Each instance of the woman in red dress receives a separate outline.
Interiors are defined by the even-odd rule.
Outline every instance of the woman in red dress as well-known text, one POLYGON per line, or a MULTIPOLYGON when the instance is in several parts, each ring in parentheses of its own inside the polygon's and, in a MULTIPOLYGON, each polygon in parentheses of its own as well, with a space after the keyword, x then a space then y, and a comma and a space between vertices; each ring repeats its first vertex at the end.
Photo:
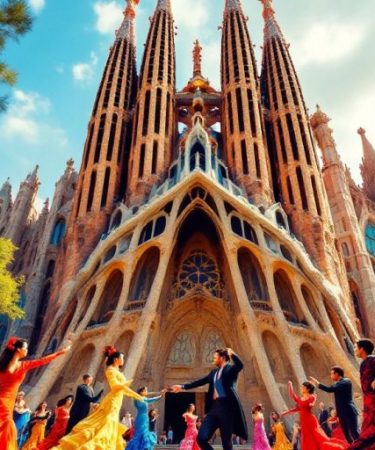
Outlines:
POLYGON ((195 410, 195 404, 189 404, 186 412, 182 416, 186 422, 187 426, 184 439, 180 442, 179 450, 199 450, 199 445, 198 447, 197 440, 198 430, 196 425, 198 417, 194 414, 195 410))
POLYGON ((37 360, 25 361, 21 361, 28 355, 28 345, 26 340, 14 337, 9 340, 5 349, 0 357, 0 449, 17 450, 17 433, 13 418, 13 411, 18 390, 25 378, 28 371, 49 363, 59 356, 64 354, 71 348, 69 346, 53 354, 37 360))
POLYGON ((313 415, 312 410, 316 402, 316 395, 314 395, 314 386, 308 381, 304 382, 301 387, 301 397, 295 394, 291 380, 288 385, 289 393, 289 397, 297 403, 295 408, 285 412, 281 415, 285 415, 298 412, 300 415, 301 437, 301 450, 347 450, 348 444, 341 440, 327 437, 323 430, 320 426, 317 418, 313 415))
POLYGON ((330 416, 327 421, 327 423, 330 428, 332 432, 332 437, 339 439, 345 442, 347 442, 338 417, 337 412, 335 408, 333 408, 330 412, 330 416))
POLYGON ((38 445, 37 450, 48 450, 57 445, 59 441, 65 434, 68 422, 70 415, 70 409, 73 403, 74 398, 71 394, 58 402, 55 411, 55 421, 48 436, 38 445))

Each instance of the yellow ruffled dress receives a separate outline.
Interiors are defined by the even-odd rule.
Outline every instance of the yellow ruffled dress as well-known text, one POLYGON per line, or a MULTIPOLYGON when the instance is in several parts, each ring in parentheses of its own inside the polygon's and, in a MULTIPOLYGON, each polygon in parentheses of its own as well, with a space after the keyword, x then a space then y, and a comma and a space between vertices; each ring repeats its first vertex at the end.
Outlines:
POLYGON ((122 436, 126 429, 119 421, 119 415, 123 400, 124 395, 128 397, 143 401, 142 397, 129 388, 131 381, 127 381, 122 373, 114 367, 110 366, 105 372, 108 383, 110 387, 110 391, 104 398, 98 407, 88 417, 77 424, 69 434, 61 439, 58 445, 51 450, 123 450, 125 446, 122 436))
POLYGON ((44 439, 47 420, 39 420, 33 425, 30 437, 29 437, 22 448, 22 450, 35 450, 37 449, 40 442, 44 439))
POLYGON ((277 422, 272 426, 272 430, 275 435, 275 443, 273 447, 272 446, 273 450, 292 450, 293 448, 292 444, 291 444, 286 435, 285 432, 283 424, 281 422, 277 422))

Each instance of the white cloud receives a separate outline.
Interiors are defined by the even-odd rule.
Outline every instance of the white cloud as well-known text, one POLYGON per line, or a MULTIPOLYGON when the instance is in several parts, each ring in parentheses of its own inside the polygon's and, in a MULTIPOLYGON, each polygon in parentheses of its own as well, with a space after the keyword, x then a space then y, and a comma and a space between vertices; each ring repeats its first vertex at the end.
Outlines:
POLYGON ((115 30, 119 28, 123 17, 122 13, 124 8, 118 2, 114 1, 107 2, 99 1, 94 4, 94 11, 96 15, 96 29, 102 34, 114 34, 115 30))
POLYGON ((37 13, 41 11, 44 8, 45 4, 45 0, 29 0, 30 7, 37 13))
POLYGON ((67 144, 67 139, 64 131, 49 124, 48 119, 51 108, 51 104, 48 98, 43 97, 39 94, 34 92, 26 92, 19 89, 14 90, 11 105, 6 114, 1 116, 0 125, 0 134, 4 140, 12 141, 10 140, 22 141, 28 144, 35 145, 40 145, 44 143, 52 143, 56 146, 63 147, 67 144))
POLYGON ((318 22, 311 25, 309 29, 305 30, 302 37, 293 40, 292 50, 293 56, 297 66, 303 66, 314 63, 323 64, 328 62, 332 63, 340 60, 348 56, 356 50, 363 40, 365 36, 365 28, 363 24, 345 23, 332 20, 328 22, 318 22))
POLYGON ((184 0, 174 0, 172 3, 174 18, 177 24, 185 29, 198 30, 203 26, 207 24, 210 16, 209 14, 210 8, 208 4, 207 0, 195 0, 193 8, 193 12, 191 2, 184 0))
POLYGON ((43 199, 38 196, 35 198, 34 205, 34 206, 36 210, 39 214, 41 213, 44 207, 45 199, 43 199))
POLYGON ((95 67, 98 63, 98 59, 97 55, 93 52, 91 52, 90 57, 90 62, 82 62, 75 64, 72 68, 73 78, 77 81, 83 83, 87 83, 93 79, 95 67))

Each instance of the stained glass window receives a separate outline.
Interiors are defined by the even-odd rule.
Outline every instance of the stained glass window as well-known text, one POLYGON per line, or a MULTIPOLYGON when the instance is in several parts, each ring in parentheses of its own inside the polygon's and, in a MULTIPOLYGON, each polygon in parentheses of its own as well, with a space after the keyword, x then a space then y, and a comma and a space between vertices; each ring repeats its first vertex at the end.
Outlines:
POLYGON ((365 234, 366 246, 369 253, 373 256, 375 256, 375 224, 371 223, 368 223, 365 234))
POLYGON ((183 262, 181 266, 174 286, 173 293, 175 298, 181 298, 191 291, 206 291, 217 298, 222 298, 224 285, 223 284, 222 278, 215 261, 209 257, 204 250, 194 250, 183 262))

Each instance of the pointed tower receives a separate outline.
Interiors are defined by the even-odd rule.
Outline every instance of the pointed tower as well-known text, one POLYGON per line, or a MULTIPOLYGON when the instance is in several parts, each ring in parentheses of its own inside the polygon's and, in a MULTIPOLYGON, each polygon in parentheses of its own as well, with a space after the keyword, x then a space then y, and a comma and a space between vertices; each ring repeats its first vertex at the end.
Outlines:
POLYGON ((129 203, 139 203, 150 191, 154 184, 164 178, 173 157, 173 138, 175 127, 173 110, 175 99, 175 58, 174 25, 171 8, 170 0, 159 0, 151 21, 151 25, 147 39, 143 59, 139 83, 139 88, 135 118, 131 153, 127 199, 129 203))
MULTIPOLYGON (((8 177, 8 179, 4 183, 1 188, 0 191, 0 224, 5 220, 8 215, 9 210, 12 202, 11 191, 12 188, 8 177)), ((1 232, 0 230, 0 235, 1 235, 4 230, 2 230, 1 232)))
POLYGON ((6 229, 4 232, 4 237, 11 239, 17 247, 21 244, 26 227, 37 218, 37 214, 34 205, 40 183, 38 176, 38 172, 39 166, 37 165, 32 172, 28 174, 26 178, 20 185, 20 187, 14 203, 11 208, 9 219, 6 225, 6 229))
MULTIPOLYGON (((314 134, 322 153, 323 159, 323 178, 335 226, 335 233, 340 251, 344 260, 350 287, 352 307, 356 317, 357 326, 361 334, 374 336, 375 329, 370 318, 375 314, 375 277, 370 258, 366 248, 361 227, 356 214, 348 181, 348 176, 340 158, 329 124, 330 119, 318 106, 316 111, 311 118, 311 123, 314 134)), ((371 156, 371 149, 374 157, 375 153, 371 146, 365 152, 365 158, 371 156)), ((359 132, 365 142, 364 130, 360 128, 359 132)))
POLYGON ((67 233, 70 257, 70 264, 64 268, 65 273, 64 279, 69 278, 80 264, 90 253, 103 232, 105 232, 109 215, 113 208, 114 203, 122 196, 126 190, 131 130, 132 110, 135 102, 137 78, 136 71, 136 56, 134 23, 136 14, 134 9, 140 0, 127 0, 123 23, 116 33, 116 38, 109 55, 88 126, 88 133, 83 158, 79 175, 73 209, 67 233))
POLYGON ((260 0, 263 4, 263 17, 265 22, 263 56, 261 82, 263 102, 268 111, 267 117, 268 140, 274 178, 278 183, 274 190, 279 190, 281 202, 290 218, 293 230, 299 239, 303 241, 307 250, 322 270, 327 270, 327 260, 325 228, 332 228, 332 224, 322 182, 309 124, 309 120, 302 92, 294 66, 289 53, 289 47, 284 38, 276 19, 271 0, 260 0))
POLYGON ((363 148, 363 157, 361 167, 361 173, 363 181, 363 188, 367 197, 375 203, 375 150, 374 148, 367 138, 365 129, 361 128, 358 130, 358 134, 361 136, 363 148))
POLYGON ((223 124, 227 161, 237 182, 245 189, 249 197, 253 199, 257 204, 269 204, 271 200, 271 194, 267 156, 262 131, 263 127, 259 91, 259 83, 254 52, 240 0, 226 0, 224 14, 222 40, 221 72, 223 100, 223 124))

